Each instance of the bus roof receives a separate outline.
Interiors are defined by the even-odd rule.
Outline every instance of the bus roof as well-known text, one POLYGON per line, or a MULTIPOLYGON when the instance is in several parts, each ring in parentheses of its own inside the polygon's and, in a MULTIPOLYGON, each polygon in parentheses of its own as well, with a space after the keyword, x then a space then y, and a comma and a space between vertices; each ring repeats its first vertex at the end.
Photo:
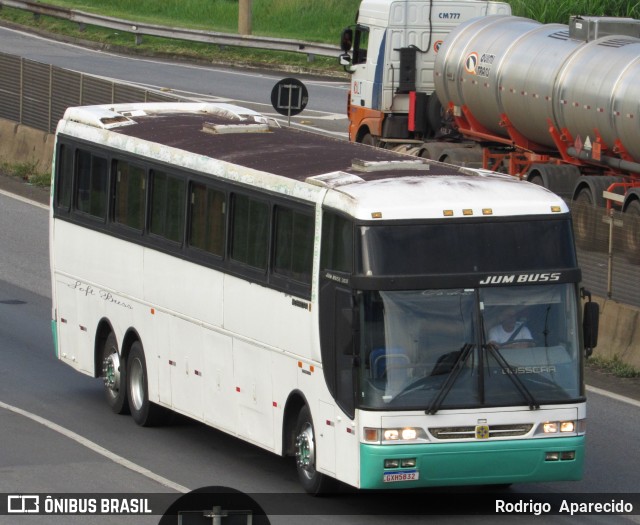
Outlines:
POLYGON ((69 108, 58 127, 59 133, 102 144, 161 162, 183 167, 276 192, 298 195, 315 195, 321 189, 326 189, 325 204, 360 219, 405 219, 483 216, 537 215, 569 212, 563 200, 543 188, 521 181, 511 176, 443 164, 288 127, 279 127, 255 111, 227 104, 173 103, 140 103, 69 108))

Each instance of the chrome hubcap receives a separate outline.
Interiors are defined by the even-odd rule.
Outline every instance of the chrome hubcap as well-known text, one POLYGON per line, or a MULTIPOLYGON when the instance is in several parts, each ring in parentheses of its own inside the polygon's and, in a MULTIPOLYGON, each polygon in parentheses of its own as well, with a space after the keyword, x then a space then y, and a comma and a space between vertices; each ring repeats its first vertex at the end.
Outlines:
POLYGON ((295 450, 296 460, 298 468, 302 470, 310 477, 315 473, 315 450, 312 427, 310 423, 306 423, 302 428, 296 439, 295 446, 295 450))
POLYGON ((106 357, 103 362, 103 368, 102 372, 104 385, 112 394, 117 395, 120 389, 121 378, 120 373, 120 360, 117 352, 113 352, 106 357))

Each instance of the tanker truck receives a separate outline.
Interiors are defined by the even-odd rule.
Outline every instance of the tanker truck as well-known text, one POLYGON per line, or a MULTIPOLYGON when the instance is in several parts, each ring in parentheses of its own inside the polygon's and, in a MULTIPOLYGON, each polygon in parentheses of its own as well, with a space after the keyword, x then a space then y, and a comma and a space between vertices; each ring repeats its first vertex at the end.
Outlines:
POLYGON ((604 208, 622 210, 629 227, 625 229, 624 247, 630 260, 640 262, 640 21, 628 18, 572 16, 568 24, 545 24, 511 15, 509 4, 499 2, 431 0, 362 0, 355 24, 342 32, 340 62, 351 75, 348 109, 350 140, 449 163, 504 172, 541 185, 574 202, 575 239, 581 248, 594 248, 603 227, 604 208))

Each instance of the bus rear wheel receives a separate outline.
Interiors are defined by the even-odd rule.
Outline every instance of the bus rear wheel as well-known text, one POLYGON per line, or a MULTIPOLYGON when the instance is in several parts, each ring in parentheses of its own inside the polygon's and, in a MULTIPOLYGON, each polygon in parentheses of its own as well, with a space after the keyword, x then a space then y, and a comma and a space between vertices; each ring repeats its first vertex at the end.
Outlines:
POLYGON ((106 339, 102 349, 101 361, 102 365, 102 375, 104 386, 105 398, 112 411, 117 414, 125 414, 129 412, 129 408, 127 400, 126 377, 125 365, 119 353, 117 341, 114 333, 110 332, 106 339))
POLYGON ((314 428, 309 408, 305 405, 301 410, 298 416, 296 427, 295 440, 295 449, 296 465, 299 479, 301 484, 306 492, 313 495, 319 495, 328 492, 332 485, 332 479, 316 470, 316 464, 317 452, 314 428))
POLYGON ((157 425, 162 421, 164 413, 163 408, 149 401, 148 386, 148 379, 145 356, 141 343, 136 340, 132 345, 127 361, 127 389, 129 406, 131 414, 135 422, 141 426, 153 426, 157 425))

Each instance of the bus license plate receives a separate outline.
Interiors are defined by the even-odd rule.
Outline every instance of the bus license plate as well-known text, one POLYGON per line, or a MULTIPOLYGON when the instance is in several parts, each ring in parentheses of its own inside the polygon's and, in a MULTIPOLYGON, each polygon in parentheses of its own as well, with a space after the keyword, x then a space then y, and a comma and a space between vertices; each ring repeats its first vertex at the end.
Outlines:
POLYGON ((412 471, 403 471, 389 472, 385 472, 383 476, 383 480, 385 483, 396 482, 413 481, 419 479, 419 472, 416 470, 412 471))

